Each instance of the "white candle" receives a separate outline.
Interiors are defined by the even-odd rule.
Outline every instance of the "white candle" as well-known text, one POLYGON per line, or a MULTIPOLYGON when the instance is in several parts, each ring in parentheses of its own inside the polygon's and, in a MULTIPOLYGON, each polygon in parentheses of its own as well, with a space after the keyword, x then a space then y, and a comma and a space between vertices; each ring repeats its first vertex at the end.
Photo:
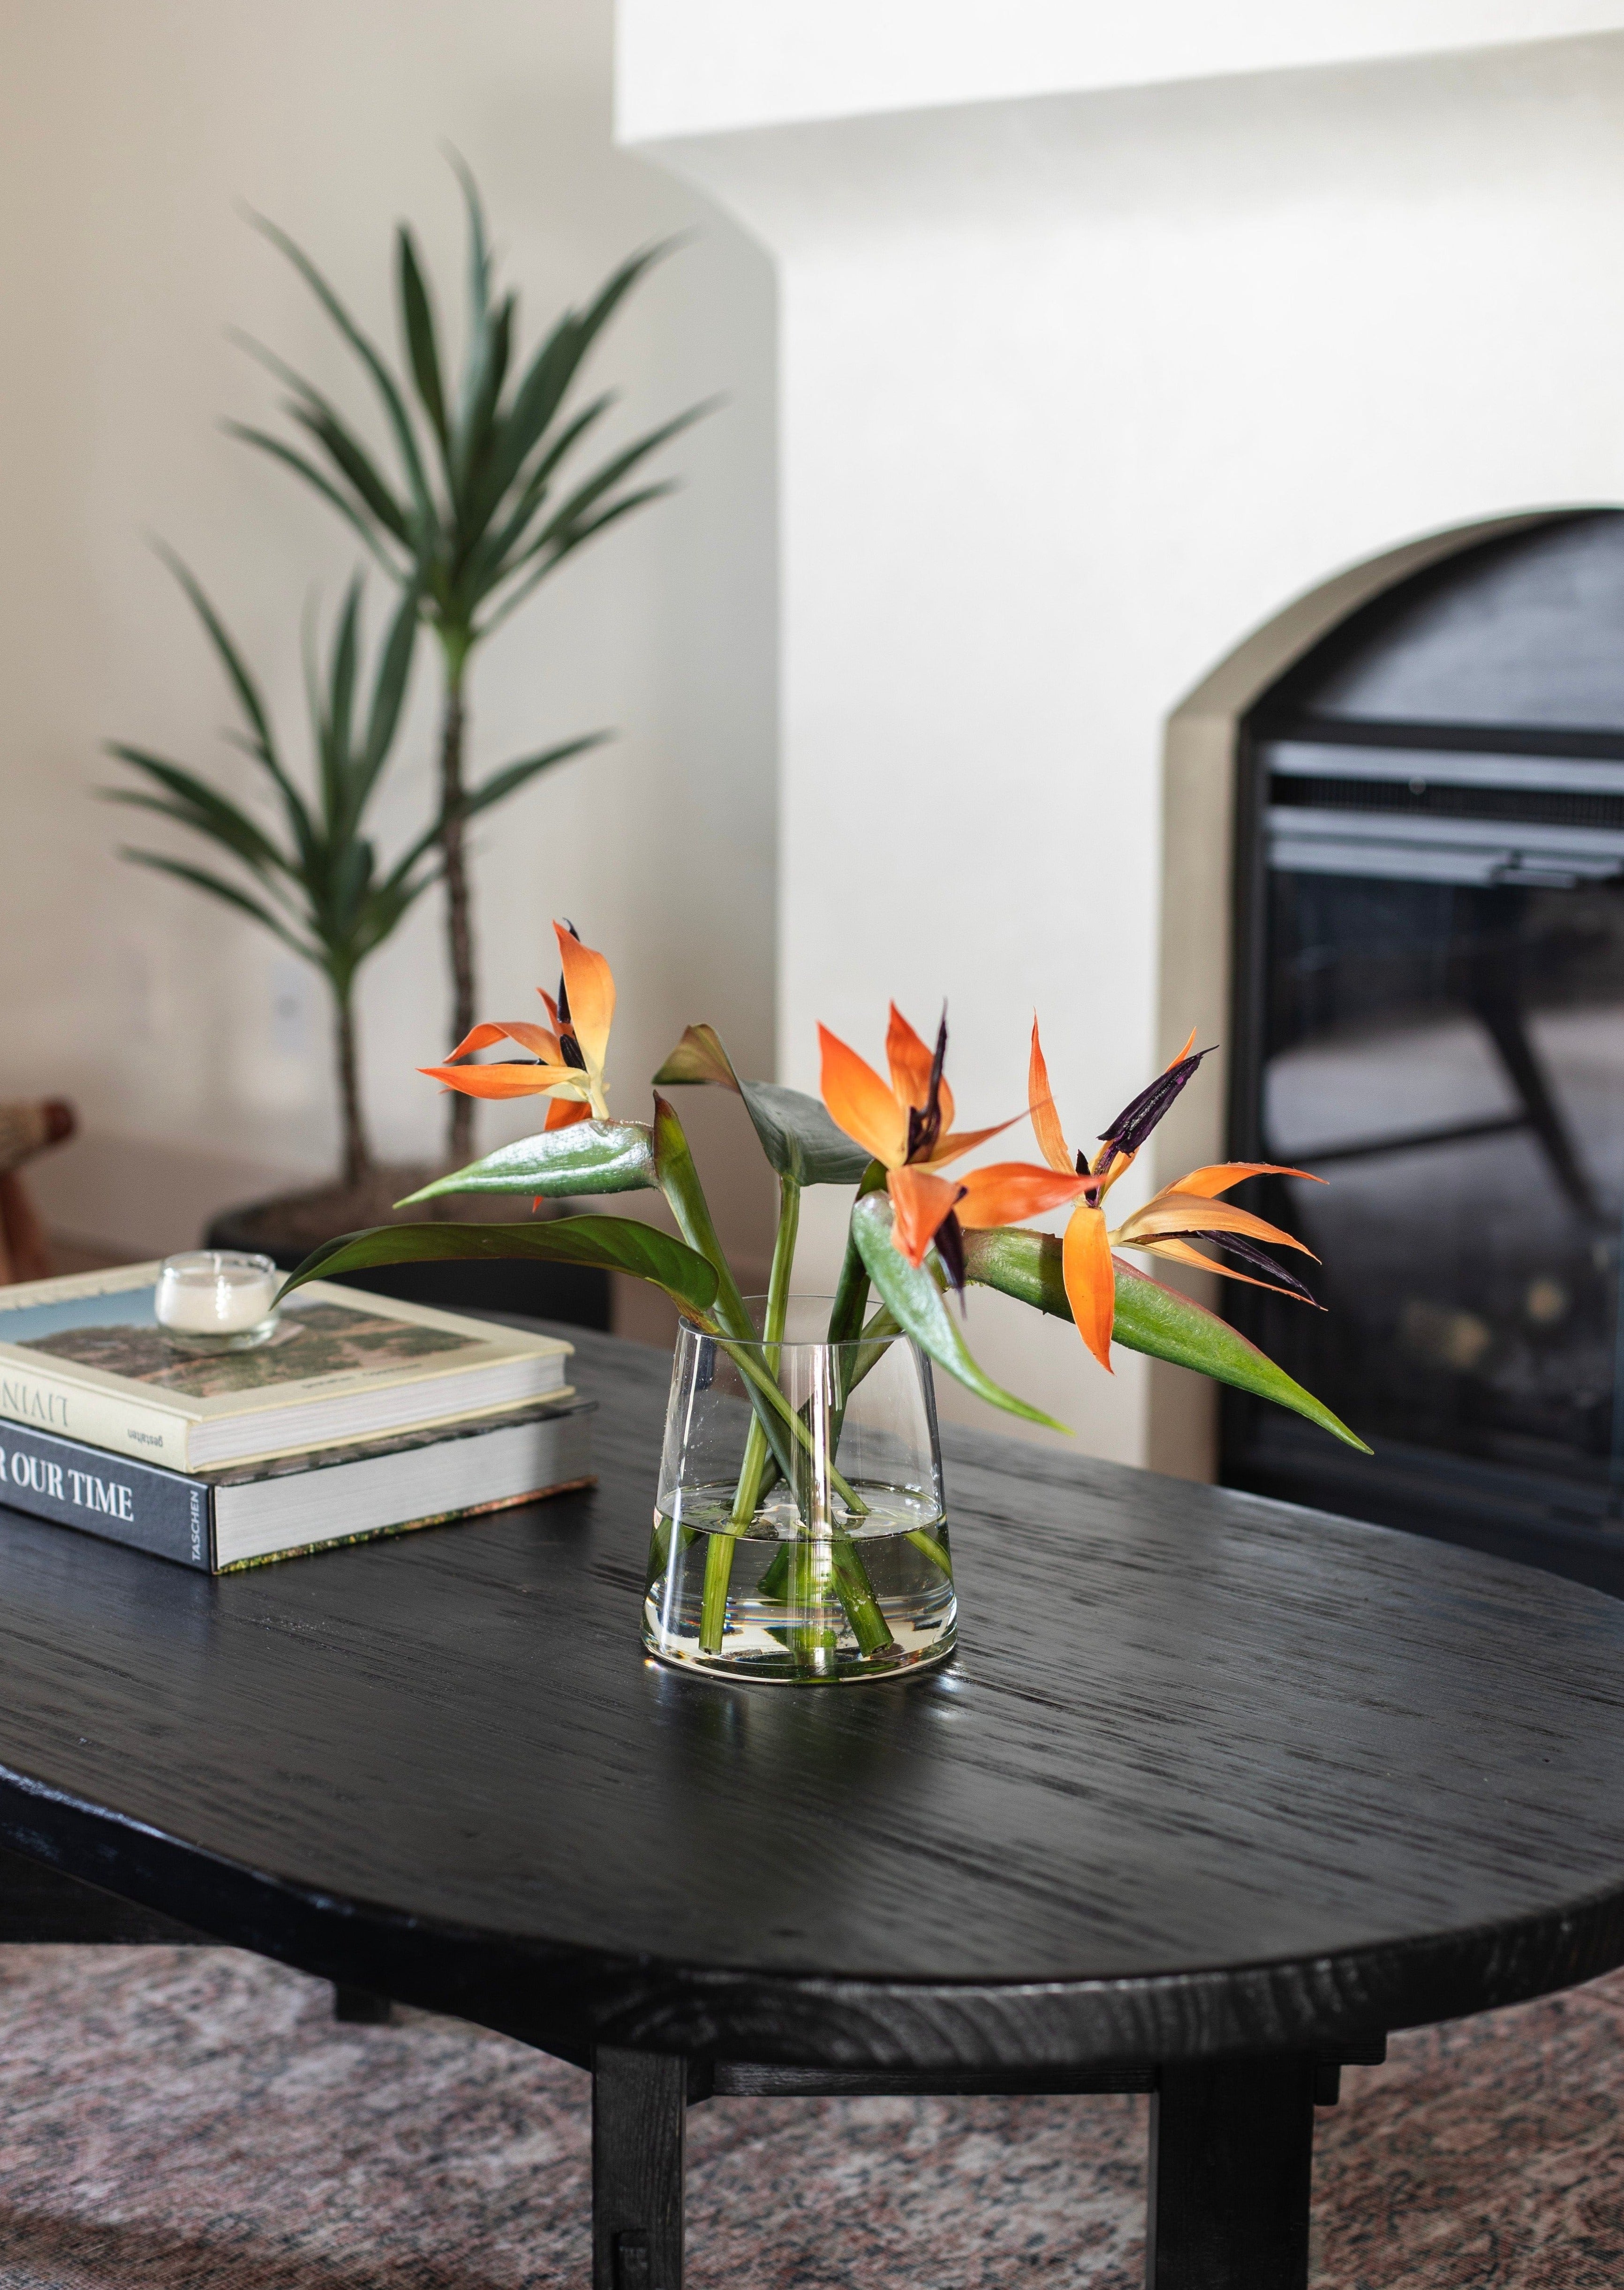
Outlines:
POLYGON ((250 1333, 268 1320, 282 1277, 272 1261, 265 1256, 212 1251, 198 1251, 169 1257, 161 1264, 155 1296, 155 1311, 160 1325, 179 1333, 227 1336, 250 1333))

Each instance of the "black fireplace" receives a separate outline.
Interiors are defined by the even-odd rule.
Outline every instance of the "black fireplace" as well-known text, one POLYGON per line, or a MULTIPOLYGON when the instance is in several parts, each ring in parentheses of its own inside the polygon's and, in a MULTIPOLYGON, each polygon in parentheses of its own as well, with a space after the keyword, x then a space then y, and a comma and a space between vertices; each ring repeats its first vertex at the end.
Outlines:
POLYGON ((1252 709, 1240 741, 1230 1152, 1292 1165, 1327 1181, 1268 1180, 1244 1196, 1324 1260, 1308 1273, 1324 1312, 1225 1282, 1227 1315, 1372 1442, 1375 1461, 1355 1459, 1274 1409, 1226 1393, 1221 1435, 1223 1482, 1504 1552, 1624 1592, 1624 1345, 1620 1310, 1620 1221, 1624 1216, 1624 511, 1566 516, 1461 551, 1364 605, 1304 658, 1252 709))

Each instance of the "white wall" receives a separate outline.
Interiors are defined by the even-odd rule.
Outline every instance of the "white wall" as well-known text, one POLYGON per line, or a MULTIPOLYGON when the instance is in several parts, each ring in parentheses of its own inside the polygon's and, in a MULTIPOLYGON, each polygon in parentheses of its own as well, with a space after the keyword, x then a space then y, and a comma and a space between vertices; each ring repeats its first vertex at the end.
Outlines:
MULTIPOLYGON (((394 344, 389 285, 394 221, 412 217, 456 316, 461 295, 460 203, 441 146, 460 148, 484 184, 505 272, 523 286, 527 340, 636 244, 677 228, 697 236, 631 302, 593 369, 624 388, 618 438, 716 390, 729 404, 667 457, 685 489, 579 556, 476 664, 473 757, 482 769, 581 729, 619 727, 615 748, 522 796, 479 834, 484 1010, 527 1016, 554 966, 548 917, 564 910, 615 959, 622 991, 614 1102, 641 1110, 644 1078, 688 1018, 713 1017, 751 1070, 772 1060, 773 619, 772 276, 757 249, 690 189, 612 145, 609 0, 282 0, 269 9, 241 0, 0 0, 0 836, 4 836, 0 1093, 65 1093, 79 1102, 87 1135, 39 1169, 40 1193, 60 1225, 138 1249, 184 1244, 222 1202, 330 1165, 335 1138, 319 981, 304 984, 253 927, 111 855, 132 821, 92 801, 113 735, 230 771, 212 735, 229 709, 201 636, 142 535, 158 532, 190 558, 263 674, 289 745, 299 745, 298 621, 313 583, 332 600, 358 550, 295 483, 218 432, 220 416, 264 414, 276 393, 224 336, 234 323, 268 340, 374 426, 364 389, 302 288, 236 211, 242 201, 276 218, 311 251, 369 326, 394 344)), ((364 997, 368 1090, 382 1148, 406 1156, 437 1142, 440 1101, 412 1069, 448 1048, 437 901, 432 897, 374 966, 364 997)), ((428 646, 386 824, 399 835, 423 815, 429 785, 436 660, 428 646)), ((719 1214, 748 1249, 760 1242, 751 1165, 720 1182, 719 1214)), ((532 1125, 511 1113, 486 1116, 487 1142, 532 1125)))
POLYGON ((1618 28, 1624 17, 1617 0, 1159 0, 1154 7, 1124 7, 1118 0, 620 0, 620 50, 616 93, 616 129, 627 141, 1059 92, 1070 93, 1322 64, 1497 47, 1618 28))
MULTIPOLYGON (((780 286, 783 735, 779 1041, 785 1079, 811 1081, 818 1018, 876 1054, 889 993, 924 1024, 948 997, 960 1106, 980 1122, 1020 1104, 1029 1011, 1041 1007, 1061 1111, 1076 1133, 1095 1132, 1173 1047, 1156 1018, 1162 886, 1161 738, 1167 712, 1249 630, 1335 572, 1421 533, 1527 507, 1624 496, 1624 44, 1610 36, 1491 52, 756 128, 645 146, 735 212, 776 255, 780 286)), ((991 1370, 1074 1424, 1090 1448, 1137 1460, 1148 1453, 1150 1377, 1130 1357, 1108 1385, 1066 1331, 978 1297, 972 1340, 991 1370)), ((1221 975, 1177 1018, 1211 1040, 1226 1022, 1221 975)), ((898 1, 920 41, 937 12, 898 1)), ((640 116, 638 91, 622 86, 621 116, 640 116)))

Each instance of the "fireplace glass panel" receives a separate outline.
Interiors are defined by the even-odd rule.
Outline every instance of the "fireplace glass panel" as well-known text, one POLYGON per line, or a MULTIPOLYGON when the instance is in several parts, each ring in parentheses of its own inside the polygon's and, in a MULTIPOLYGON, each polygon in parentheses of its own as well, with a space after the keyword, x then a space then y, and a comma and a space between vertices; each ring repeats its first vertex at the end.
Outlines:
POLYGON ((1569 518, 1463 556, 1380 600, 1317 650, 1256 711, 1244 735, 1231 1152, 1289 1164, 1325 1181, 1270 1180, 1242 1196, 1324 1260, 1303 1269, 1324 1312, 1226 1283, 1228 1314, 1377 1447, 1370 1465, 1256 1402, 1226 1403, 1222 1476, 1228 1482, 1502 1549, 1624 1589, 1624 1365, 1620 1344, 1620 1262, 1624 1192, 1624 516, 1569 518))

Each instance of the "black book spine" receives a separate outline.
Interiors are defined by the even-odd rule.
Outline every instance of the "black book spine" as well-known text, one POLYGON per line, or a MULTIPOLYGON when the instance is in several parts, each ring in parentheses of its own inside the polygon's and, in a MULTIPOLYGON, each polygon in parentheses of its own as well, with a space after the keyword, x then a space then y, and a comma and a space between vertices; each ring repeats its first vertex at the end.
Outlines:
POLYGON ((12 1508, 211 1573, 214 1564, 213 1491, 208 1482, 14 1422, 0 1421, 0 1501, 12 1508))

